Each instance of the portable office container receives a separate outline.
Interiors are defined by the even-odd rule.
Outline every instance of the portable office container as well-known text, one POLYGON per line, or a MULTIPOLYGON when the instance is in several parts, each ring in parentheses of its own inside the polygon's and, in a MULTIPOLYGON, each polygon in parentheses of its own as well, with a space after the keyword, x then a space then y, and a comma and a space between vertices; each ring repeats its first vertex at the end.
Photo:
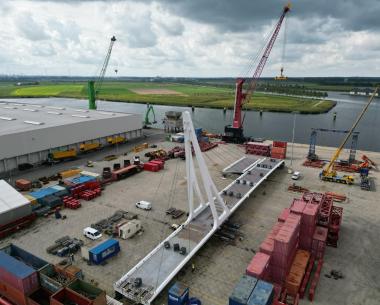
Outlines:
POLYGON ((141 230, 141 221, 137 220, 132 220, 124 224, 118 228, 118 233, 119 237, 123 239, 127 239, 131 237, 141 230))
POLYGON ((189 298, 189 287, 185 286, 184 284, 177 282, 169 289, 168 296, 168 305, 184 305, 188 304, 189 298))
POLYGON ((229 305, 246 305, 252 292, 256 286, 257 280, 255 277, 252 277, 247 275, 243 275, 238 282, 229 298, 229 305))
POLYGON ((37 272, 34 269, 20 261, 10 256, 3 251, 0 251, 0 280, 6 283, 21 292, 25 294, 29 294, 33 292, 39 288, 39 284, 37 272))
POLYGON ((107 259, 115 255, 119 252, 120 252, 120 246, 118 241, 114 239, 109 239, 103 242, 102 242, 89 250, 89 259, 92 263, 96 264, 100 264, 101 263, 107 259))

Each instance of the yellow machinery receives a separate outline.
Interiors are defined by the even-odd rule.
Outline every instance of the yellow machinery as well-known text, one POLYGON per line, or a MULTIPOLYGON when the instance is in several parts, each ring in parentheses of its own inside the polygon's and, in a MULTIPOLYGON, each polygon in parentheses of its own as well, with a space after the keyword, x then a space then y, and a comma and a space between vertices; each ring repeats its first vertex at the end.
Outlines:
POLYGON ((60 151, 56 151, 48 154, 48 163, 54 163, 59 162, 65 160, 71 159, 75 159, 77 155, 77 151, 74 149, 69 149, 71 150, 60 151))
POLYGON ((96 142, 92 143, 86 143, 80 144, 80 151, 83 152, 87 152, 96 150, 100 148, 101 147, 100 143, 96 142))
POLYGON ((107 140, 108 144, 112 145, 124 143, 126 141, 125 137, 121 136, 110 136, 112 137, 107 137, 107 140))
POLYGON ((133 148, 133 152, 135 153, 145 150, 143 149, 147 149, 149 146, 148 147, 148 143, 143 143, 143 144, 136 146, 133 148))
POLYGON ((338 176, 336 171, 333 168, 334 163, 338 158, 345 145, 352 134, 354 130, 363 116, 364 115, 379 89, 379 86, 377 86, 371 96, 368 102, 363 109, 357 118, 353 125, 349 131, 346 135, 342 143, 336 151, 326 168, 320 174, 320 179, 326 181, 341 183, 350 185, 354 183, 354 176, 349 175, 338 176))
POLYGON ((283 74, 284 69, 285 68, 281 67, 280 72, 280 76, 276 76, 275 79, 276 80, 287 80, 288 78, 284 75, 283 74))

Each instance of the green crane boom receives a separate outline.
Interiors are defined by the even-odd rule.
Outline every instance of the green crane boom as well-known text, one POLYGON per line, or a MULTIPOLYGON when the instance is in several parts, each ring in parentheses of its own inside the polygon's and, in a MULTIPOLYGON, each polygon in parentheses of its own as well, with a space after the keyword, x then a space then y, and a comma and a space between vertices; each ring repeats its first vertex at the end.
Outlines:
POLYGON ((148 104, 147 109, 144 120, 144 128, 146 128, 150 125, 157 123, 153 106, 148 104), (153 121, 150 121, 149 117, 150 113, 152 113, 153 119, 153 121))
POLYGON ((88 83, 88 93, 89 105, 89 109, 97 109, 96 102, 97 96, 99 92, 101 89, 104 79, 105 74, 107 69, 113 46, 116 40, 117 39, 114 35, 111 39, 109 47, 100 73, 96 80, 97 81, 91 80, 88 83))

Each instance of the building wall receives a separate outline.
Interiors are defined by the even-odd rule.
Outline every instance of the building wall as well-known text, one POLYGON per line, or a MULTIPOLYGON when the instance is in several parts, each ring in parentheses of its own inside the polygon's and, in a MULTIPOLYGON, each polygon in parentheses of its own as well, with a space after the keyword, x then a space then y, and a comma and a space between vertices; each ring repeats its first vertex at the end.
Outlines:
POLYGON ((106 137, 113 135, 123 135, 127 140, 142 136, 142 124, 140 115, 128 115, 130 116, 116 117, 100 120, 82 121, 77 123, 33 130, 0 136, 0 173, 17 168, 18 164, 25 163, 37 164, 47 159, 48 153, 55 150, 62 150, 74 148, 79 152, 79 145, 84 142, 98 141, 107 146, 106 137))

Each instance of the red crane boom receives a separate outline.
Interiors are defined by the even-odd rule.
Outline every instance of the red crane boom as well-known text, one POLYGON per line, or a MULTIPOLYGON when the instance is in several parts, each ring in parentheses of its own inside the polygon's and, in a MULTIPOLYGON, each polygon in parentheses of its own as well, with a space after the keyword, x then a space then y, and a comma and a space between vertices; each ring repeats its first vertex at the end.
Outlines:
POLYGON ((277 37, 281 28, 281 26, 286 15, 290 10, 290 3, 283 8, 283 11, 275 27, 272 35, 270 39, 265 48, 265 50, 253 75, 252 79, 246 92, 243 92, 243 86, 246 80, 247 79, 241 78, 236 79, 235 103, 234 110, 234 115, 232 125, 225 126, 225 133, 222 139, 228 142, 241 143, 245 141, 243 133, 243 128, 242 111, 243 105, 247 103, 250 99, 256 88, 258 80, 260 77, 269 56, 277 37))

